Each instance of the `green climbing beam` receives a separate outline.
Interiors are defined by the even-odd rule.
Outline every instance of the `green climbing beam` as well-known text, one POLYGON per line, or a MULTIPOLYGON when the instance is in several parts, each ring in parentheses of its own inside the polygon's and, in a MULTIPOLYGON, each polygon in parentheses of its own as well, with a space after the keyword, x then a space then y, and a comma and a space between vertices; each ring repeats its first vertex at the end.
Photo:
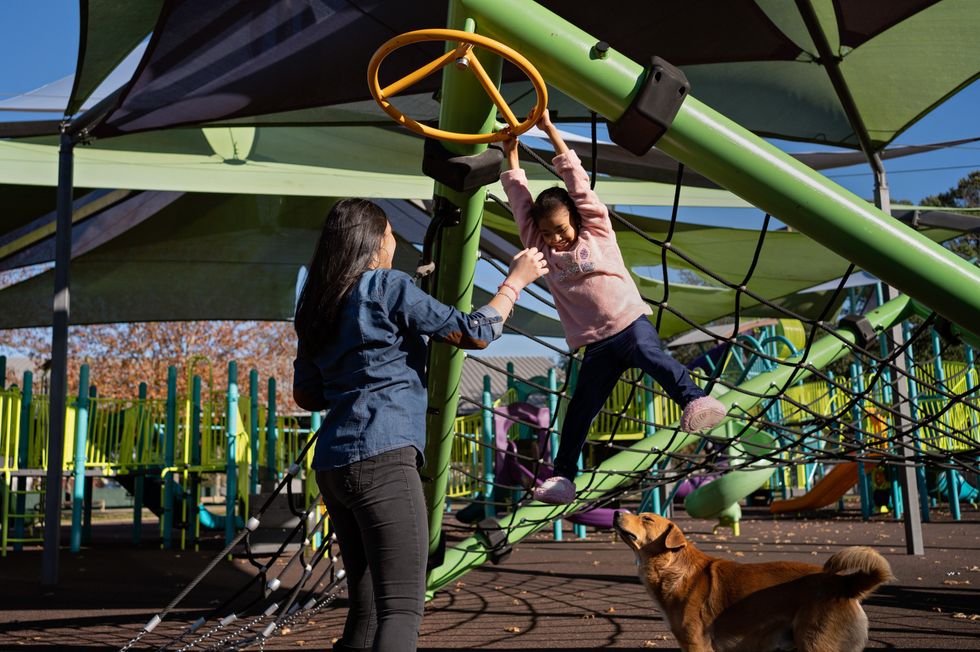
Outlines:
MULTIPOLYGON (((446 491, 464 355, 462 351, 446 344, 433 343, 429 363, 426 463, 422 473, 428 480, 424 487, 428 513, 430 554, 438 550, 446 496, 446 491)), ((446 198, 461 209, 461 220, 459 225, 444 227, 437 255, 437 267, 433 295, 442 302, 467 312, 472 310, 472 291, 486 194, 482 191, 459 193, 437 183, 433 194, 446 198)), ((472 73, 447 66, 443 74, 439 127, 445 130, 467 133, 480 133, 492 130, 496 109, 472 73)), ((473 22, 467 20, 457 0, 451 0, 447 26, 473 32, 473 22)), ((500 58, 480 49, 477 55, 490 77, 499 86, 501 63, 500 58)), ((464 145, 445 143, 446 148, 462 155, 478 154, 486 149, 487 145, 464 145)))
MULTIPOLYGON (((512 544, 548 525, 551 520, 582 509, 587 503, 631 481, 637 472, 645 471, 661 459, 663 453, 678 450, 698 437, 663 428, 603 462, 594 471, 585 473, 575 480, 579 499, 570 505, 554 506, 533 502, 500 520, 500 526, 508 535, 508 542, 512 544)), ((835 335, 827 335, 815 341, 807 357, 799 367, 782 366, 770 372, 761 374, 717 398, 730 410, 748 410, 764 399, 753 395, 776 396, 792 375, 794 382, 808 377, 814 370, 822 368, 851 353, 856 337, 850 330, 842 329, 835 335)), ((443 564, 431 570, 428 576, 427 589, 431 593, 446 585, 488 559, 488 551, 479 537, 470 537, 447 551, 443 564)), ((909 297, 902 296, 868 313, 867 317, 877 332, 883 332, 907 317, 911 310, 909 297)), ((721 436, 725 429, 719 428, 713 432, 721 436)))
MULTIPOLYGON (((861 267, 973 333, 980 335, 980 270, 802 164, 688 94, 670 128, 657 144, 658 148, 861 267)), ((519 50, 536 66, 548 83, 614 122, 628 107, 644 81, 644 67, 610 48, 604 56, 592 49, 597 39, 541 6, 527 0, 457 0, 467 13, 476 20, 478 32, 519 50)))

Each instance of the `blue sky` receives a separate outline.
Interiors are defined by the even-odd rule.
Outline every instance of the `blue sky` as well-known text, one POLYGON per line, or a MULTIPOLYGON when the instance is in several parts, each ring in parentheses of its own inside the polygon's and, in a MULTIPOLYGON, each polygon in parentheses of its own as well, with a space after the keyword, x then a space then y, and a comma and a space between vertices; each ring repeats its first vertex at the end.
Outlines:
MULTIPOLYGON (((24 93, 74 72, 77 44, 78 4, 76 0, 3 0, 0 4, 0 99, 24 93)), ((923 197, 947 190, 972 170, 980 168, 980 143, 913 156, 886 162, 892 196, 917 201, 923 197)), ((925 144, 980 135, 980 82, 975 82, 897 138, 896 144, 925 144)), ((750 228, 761 224, 761 213, 753 210, 730 211, 722 216, 715 210, 690 209, 682 212, 682 219, 710 224, 733 223, 750 228)), ((828 177, 862 197, 871 197, 874 178, 864 165, 828 171, 828 177)), ((542 352, 539 347, 515 339, 489 353, 500 355, 514 355, 542 352)), ((495 287, 500 279, 494 270, 480 269, 477 281, 486 287, 495 287)), ((808 144, 779 142, 775 144, 788 151, 814 151, 822 148, 808 144)), ((650 214, 669 217, 669 209, 653 209, 650 214)), ((0 120, 24 119, 18 115, 0 113, 0 120)), ((528 307, 536 310, 541 307, 529 302, 528 307)), ((589 133, 584 125, 580 133, 589 133)))

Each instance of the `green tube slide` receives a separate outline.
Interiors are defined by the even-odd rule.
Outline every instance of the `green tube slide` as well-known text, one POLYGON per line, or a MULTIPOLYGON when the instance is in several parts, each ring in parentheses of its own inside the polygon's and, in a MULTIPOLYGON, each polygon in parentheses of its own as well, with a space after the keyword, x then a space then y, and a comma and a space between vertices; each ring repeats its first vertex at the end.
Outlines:
POLYGON ((766 458, 758 459, 772 451, 777 445, 775 438, 768 433, 749 428, 730 448, 732 452, 731 465, 739 468, 724 475, 716 480, 697 489, 689 494, 684 501, 685 509, 691 517, 709 519, 718 518, 723 525, 734 525, 739 520, 741 513, 738 501, 760 488, 771 478, 773 466, 766 458), (745 463, 754 457, 758 460, 750 464, 745 463))

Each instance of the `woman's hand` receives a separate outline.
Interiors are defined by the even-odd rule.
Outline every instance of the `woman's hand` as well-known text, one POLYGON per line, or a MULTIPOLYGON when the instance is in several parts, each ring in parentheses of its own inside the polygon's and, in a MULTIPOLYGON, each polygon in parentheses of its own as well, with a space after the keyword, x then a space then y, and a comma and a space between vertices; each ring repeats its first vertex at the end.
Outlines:
POLYGON ((518 289, 522 289, 549 272, 543 253, 534 247, 523 250, 514 256, 510 266, 507 282, 513 285, 517 285, 518 289))

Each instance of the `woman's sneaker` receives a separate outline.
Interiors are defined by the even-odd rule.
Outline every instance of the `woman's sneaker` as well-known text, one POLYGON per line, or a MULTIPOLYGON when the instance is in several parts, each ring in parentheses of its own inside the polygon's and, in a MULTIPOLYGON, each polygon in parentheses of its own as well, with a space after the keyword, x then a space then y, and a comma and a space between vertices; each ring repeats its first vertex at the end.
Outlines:
POLYGON ((549 504, 561 505, 568 504, 574 501, 575 497, 575 484, 570 480, 562 476, 554 476, 544 481, 540 486, 536 487, 533 493, 535 499, 541 502, 549 504))
POLYGON ((713 428, 719 424, 727 414, 725 406, 715 398, 708 396, 704 396, 691 401, 684 409, 681 419, 680 427, 684 432, 693 433, 713 428))

